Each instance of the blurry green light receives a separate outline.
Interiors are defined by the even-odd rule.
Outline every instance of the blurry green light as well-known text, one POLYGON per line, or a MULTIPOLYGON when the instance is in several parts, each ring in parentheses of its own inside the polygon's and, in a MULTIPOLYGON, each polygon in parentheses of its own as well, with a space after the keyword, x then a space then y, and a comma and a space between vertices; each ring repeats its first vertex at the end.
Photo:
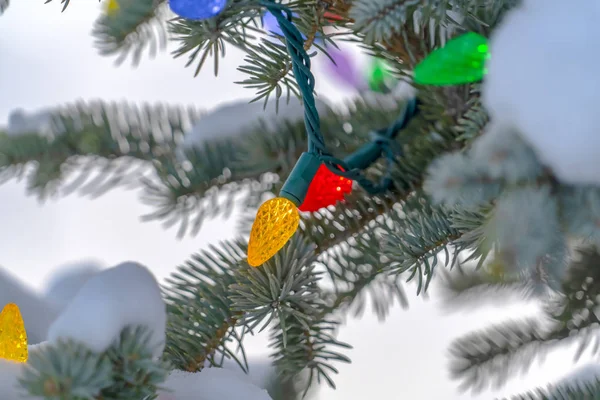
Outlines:
POLYGON ((477 82, 482 80, 487 70, 485 67, 485 61, 490 58, 488 39, 474 32, 470 32, 449 41, 443 48, 435 50, 418 65, 416 67, 414 71, 414 82, 422 85, 443 86, 457 85, 477 82))

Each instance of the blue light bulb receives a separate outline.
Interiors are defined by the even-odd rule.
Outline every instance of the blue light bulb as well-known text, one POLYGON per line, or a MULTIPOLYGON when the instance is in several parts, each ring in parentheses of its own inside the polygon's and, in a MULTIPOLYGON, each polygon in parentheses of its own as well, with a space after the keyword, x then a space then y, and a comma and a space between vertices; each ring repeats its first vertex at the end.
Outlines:
POLYGON ((227 0, 169 0, 169 4, 172 11, 179 16, 186 19, 199 20, 207 19, 213 17, 222 12, 226 5, 227 0))

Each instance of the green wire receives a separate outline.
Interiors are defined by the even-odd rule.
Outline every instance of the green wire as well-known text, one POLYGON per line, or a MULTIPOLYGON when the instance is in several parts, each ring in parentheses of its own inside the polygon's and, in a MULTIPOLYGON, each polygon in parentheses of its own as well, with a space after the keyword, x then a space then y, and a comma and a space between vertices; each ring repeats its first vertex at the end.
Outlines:
POLYGON ((292 61, 292 69, 301 93, 304 107, 304 119, 308 142, 308 152, 314 154, 334 173, 357 182, 370 194, 377 194, 388 190, 391 185, 391 165, 401 152, 393 140, 400 129, 404 128, 412 118, 418 113, 417 100, 412 98, 402 114, 390 127, 375 133, 377 143, 382 147, 382 150, 389 162, 388 172, 380 185, 376 185, 364 176, 360 169, 353 168, 344 161, 333 156, 327 149, 320 127, 320 120, 315 101, 314 94, 315 78, 311 71, 311 60, 304 48, 304 40, 301 34, 292 22, 292 12, 284 5, 275 3, 271 0, 261 0, 260 4, 265 7, 275 17, 286 40, 286 46, 292 61))

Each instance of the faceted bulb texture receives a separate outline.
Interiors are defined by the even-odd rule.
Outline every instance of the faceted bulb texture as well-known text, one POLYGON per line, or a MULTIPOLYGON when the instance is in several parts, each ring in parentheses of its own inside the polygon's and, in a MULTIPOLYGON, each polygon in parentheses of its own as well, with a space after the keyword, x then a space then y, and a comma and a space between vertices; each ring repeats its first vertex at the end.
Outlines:
POLYGON ((28 348, 26 332, 21 314, 17 305, 11 303, 6 305, 0 314, 0 358, 23 363, 27 362, 28 356, 28 348))
POLYGON ((251 230, 248 248, 248 261, 249 265, 256 267, 260 266, 274 256, 284 246, 297 230, 299 223, 299 215, 298 210, 295 204, 289 200, 281 197, 277 197, 269 200, 262 204, 258 211, 251 230))
POLYGON ((223 11, 227 3, 227 0, 169 0, 169 4, 172 11, 179 16, 186 19, 197 20, 202 20, 211 18, 223 11))
POLYGON ((313 212, 325 207, 332 205, 344 200, 344 196, 352 191, 352 180, 339 176, 330 171, 325 165, 321 165, 310 185, 304 201, 298 209, 304 212, 313 212))

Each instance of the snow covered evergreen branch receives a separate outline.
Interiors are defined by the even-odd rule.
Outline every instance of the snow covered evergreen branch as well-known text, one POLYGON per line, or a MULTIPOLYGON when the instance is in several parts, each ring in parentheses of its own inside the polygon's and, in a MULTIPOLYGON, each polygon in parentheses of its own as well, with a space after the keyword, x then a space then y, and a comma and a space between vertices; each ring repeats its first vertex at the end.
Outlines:
POLYGON ((120 104, 97 102, 71 104, 53 111, 44 111, 35 126, 19 125, 10 126, 5 135, 0 135, 0 170, 4 181, 29 172, 29 186, 31 191, 41 197, 57 193, 61 188, 67 193, 77 189, 97 194, 122 184, 139 184, 139 179, 150 165, 154 165, 155 175, 164 176, 163 170, 172 170, 176 139, 198 118, 198 112, 192 108, 120 104), (34 163, 36 168, 29 168, 34 163))
POLYGON ((590 364, 577 369, 555 384, 550 384, 543 388, 537 388, 526 393, 510 397, 511 400, 571 400, 569 399, 593 400, 597 398, 600 391, 600 378, 598 374, 597 368, 594 364, 590 364))
MULTIPOLYGON (((460 251, 480 267, 487 259, 486 272, 452 284, 454 297, 483 295, 486 288, 511 290, 521 295, 548 294, 538 288, 549 284, 559 292, 545 310, 548 325, 530 321, 495 326, 455 341, 453 373, 469 387, 484 387, 490 382, 503 382, 516 364, 525 367, 541 352, 563 342, 580 340, 580 352, 595 341, 598 303, 597 255, 590 246, 600 245, 600 190, 588 184, 566 183, 569 169, 552 168, 552 157, 542 157, 547 141, 526 141, 522 130, 495 124, 509 118, 488 118, 486 83, 511 81, 488 75, 484 84, 441 88, 419 87, 420 115, 397 139, 403 151, 392 171, 393 185, 388 193, 372 197, 357 189, 344 203, 303 217, 299 234, 275 257, 259 269, 251 269, 245 262, 245 244, 239 239, 198 254, 173 274, 164 289, 170 311, 165 358, 179 371, 198 371, 229 358, 246 368, 242 336, 256 328, 270 328, 273 356, 287 379, 308 371, 307 378, 325 379, 332 387, 336 363, 350 361, 342 351, 350 346, 336 340, 337 312, 361 311, 368 291, 375 291, 374 312, 384 318, 393 299, 406 305, 401 279, 416 277, 420 287, 426 288, 437 264, 456 266, 460 251), (567 268, 569 240, 587 245, 579 261, 567 268), (321 288, 323 275, 331 280, 334 289, 321 288)), ((106 166, 105 182, 93 181, 86 187, 99 190, 142 177, 127 170, 135 161, 152 167, 156 180, 145 180, 144 200, 156 208, 147 218, 180 225, 180 234, 197 233, 204 217, 233 210, 235 197, 245 192, 244 207, 253 210, 260 198, 276 193, 307 144, 303 125, 296 121, 248 126, 235 137, 188 140, 197 113, 179 108, 132 110, 125 105, 78 105, 56 115, 47 137, 34 132, 0 133, 0 167, 6 180, 24 173, 27 166, 37 163, 30 177, 30 189, 45 195, 57 190, 76 168, 106 166)), ((351 6, 336 0, 297 0, 288 2, 310 48, 318 31, 327 41, 334 37, 321 29, 327 24, 349 29, 339 36, 358 41, 372 53, 385 57, 398 79, 409 79, 414 65, 458 32, 468 30, 490 36, 518 1, 432 0, 355 0, 351 6), (342 14, 338 22, 324 22, 323 13, 333 7, 342 14)), ((255 0, 231 0, 221 14, 204 21, 173 20, 169 25, 169 37, 179 44, 174 56, 186 56, 196 75, 212 57, 215 75, 227 45, 246 51, 246 65, 239 67, 249 78, 240 82, 258 90, 258 97, 297 95, 284 48, 278 43, 256 41, 262 11, 255 0)), ((94 32, 101 52, 139 61, 144 50, 152 52, 165 44, 164 24, 166 13, 165 1, 127 0, 118 14, 100 16, 94 32)), ((321 124, 331 150, 342 158, 369 140, 369 132, 388 124, 397 111, 359 100, 350 107, 350 114, 321 112, 321 124)), ((64 351, 48 350, 46 363, 24 382, 31 391, 64 390, 61 384, 46 386, 47 366, 65 365, 67 354, 99 367, 98 381, 80 381, 84 391, 120 388, 129 371, 119 371, 113 382, 108 377, 115 364, 65 344, 64 351)), ((153 395, 154 380, 144 388, 129 385, 123 392, 135 396, 153 395)), ((370 178, 380 178, 386 169, 380 162, 365 171, 370 178)), ((521 92, 500 97, 504 100, 527 98, 521 92)), ((85 176, 70 183, 72 188, 82 185, 85 176)), ((588 180, 598 172, 586 169, 588 180)))
POLYGON ((196 255, 185 265, 178 268, 167 281, 167 285, 164 289, 170 317, 167 328, 167 343, 165 353, 169 362, 176 368, 187 371, 197 371, 203 369, 206 363, 220 365, 225 358, 231 358, 245 370, 247 366, 240 337, 235 328, 241 315, 233 310, 229 287, 235 283, 234 272, 241 267, 245 246, 242 242, 226 242, 219 247, 196 255), (241 352, 242 360, 225 344, 231 340, 241 352), (200 319, 202 324, 196 324, 200 319))
POLYGON ((579 399, 586 400, 588 399, 593 400, 597 398, 597 395, 600 391, 600 378, 590 382, 585 382, 581 383, 577 382, 573 383, 566 383, 560 386, 548 385, 548 388, 538 388, 519 395, 517 395, 502 399, 503 400, 564 400, 579 399))
POLYGON ((260 269, 249 268, 245 260, 245 245, 241 242, 222 243, 221 247, 197 256, 186 266, 180 267, 169 280, 165 288, 170 314, 167 336, 166 358, 178 369, 189 371, 199 371, 208 363, 220 367, 225 359, 233 359, 245 370, 247 365, 242 345, 242 339, 245 333, 270 327, 272 346, 275 350, 274 356, 279 369, 288 380, 307 370, 310 384, 314 375, 333 383, 328 373, 333 370, 330 361, 348 362, 347 357, 334 351, 335 347, 348 348, 346 344, 336 341, 332 329, 337 325, 324 310, 326 306, 324 298, 318 285, 319 276, 316 272, 316 256, 314 246, 298 236, 271 261, 260 269), (201 318, 202 324, 195 324, 201 318), (230 341, 236 346, 231 348, 230 341))
POLYGON ((434 269, 441 260, 436 255, 443 251, 446 257, 443 263, 447 266, 454 266, 457 253, 450 255, 449 248, 452 242, 461 236, 461 232, 452 227, 450 217, 442 211, 429 206, 418 198, 407 201, 404 209, 403 216, 394 218, 393 227, 385 237, 381 250, 385 252, 386 258, 389 264, 388 270, 407 275, 407 280, 417 279, 417 292, 426 291, 434 273, 434 269), (414 207, 417 203, 421 207, 414 207))
POLYGON ((158 52, 166 49, 167 43, 166 21, 169 17, 169 11, 165 0, 120 0, 118 10, 102 15, 96 22, 92 34, 95 39, 96 46, 100 54, 104 56, 110 56, 117 55, 116 63, 120 64, 130 57, 133 65, 138 65, 147 50, 149 57, 155 57, 158 52))
MULTIPOLYGON (((495 382, 501 384, 520 370, 525 370, 532 361, 558 346, 578 343, 575 360, 587 349, 592 349, 595 354, 598 350, 598 319, 595 312, 598 306, 598 296, 600 292, 599 278, 597 274, 600 256, 595 248, 583 248, 579 249, 576 259, 569 267, 567 276, 562 283, 560 293, 546 292, 545 297, 544 313, 540 318, 524 321, 517 321, 502 323, 464 336, 455 341, 451 347, 453 364, 453 376, 462 381, 465 388, 482 389, 495 382)), ((483 299, 506 302, 506 295, 490 297, 497 290, 522 296, 530 297, 533 288, 521 282, 506 282, 480 277, 471 284, 461 285, 471 279, 456 277, 453 286, 455 290, 454 296, 467 296, 471 301, 483 299), (484 278, 484 286, 479 283, 484 278), (472 290, 479 287, 477 291, 472 290)), ((540 295, 539 290, 534 290, 536 296, 540 295)))
POLYGON ((119 341, 105 352, 100 354, 93 352, 81 344, 73 341, 61 341, 55 345, 45 344, 33 352, 21 379, 21 384, 30 395, 50 399, 73 399, 78 398, 124 400, 155 398, 158 388, 165 380, 168 370, 162 363, 153 359, 153 351, 150 347, 147 327, 126 328, 122 333, 119 341))
POLYGON ((372 1, 365 0, 355 0, 349 15, 354 21, 356 31, 364 35, 366 43, 389 43, 393 36, 401 37, 407 28, 416 31, 413 27, 414 19, 418 20, 417 24, 422 26, 429 22, 429 18, 435 18, 436 26, 443 26, 448 24, 447 11, 451 10, 451 2, 447 0, 379 0, 372 1))
POLYGON ((566 268, 567 238, 583 240, 596 244, 599 232, 596 222, 599 218, 596 209, 600 206, 597 189, 589 187, 576 187, 559 183, 548 172, 528 145, 516 135, 497 132, 495 125, 491 123, 486 134, 474 141, 468 153, 454 153, 443 156, 430 166, 425 188, 435 201, 442 203, 447 207, 473 208, 493 204, 493 209, 489 214, 485 236, 498 254, 503 257, 512 270, 505 272, 535 280, 540 279, 548 284, 559 285, 566 268))

